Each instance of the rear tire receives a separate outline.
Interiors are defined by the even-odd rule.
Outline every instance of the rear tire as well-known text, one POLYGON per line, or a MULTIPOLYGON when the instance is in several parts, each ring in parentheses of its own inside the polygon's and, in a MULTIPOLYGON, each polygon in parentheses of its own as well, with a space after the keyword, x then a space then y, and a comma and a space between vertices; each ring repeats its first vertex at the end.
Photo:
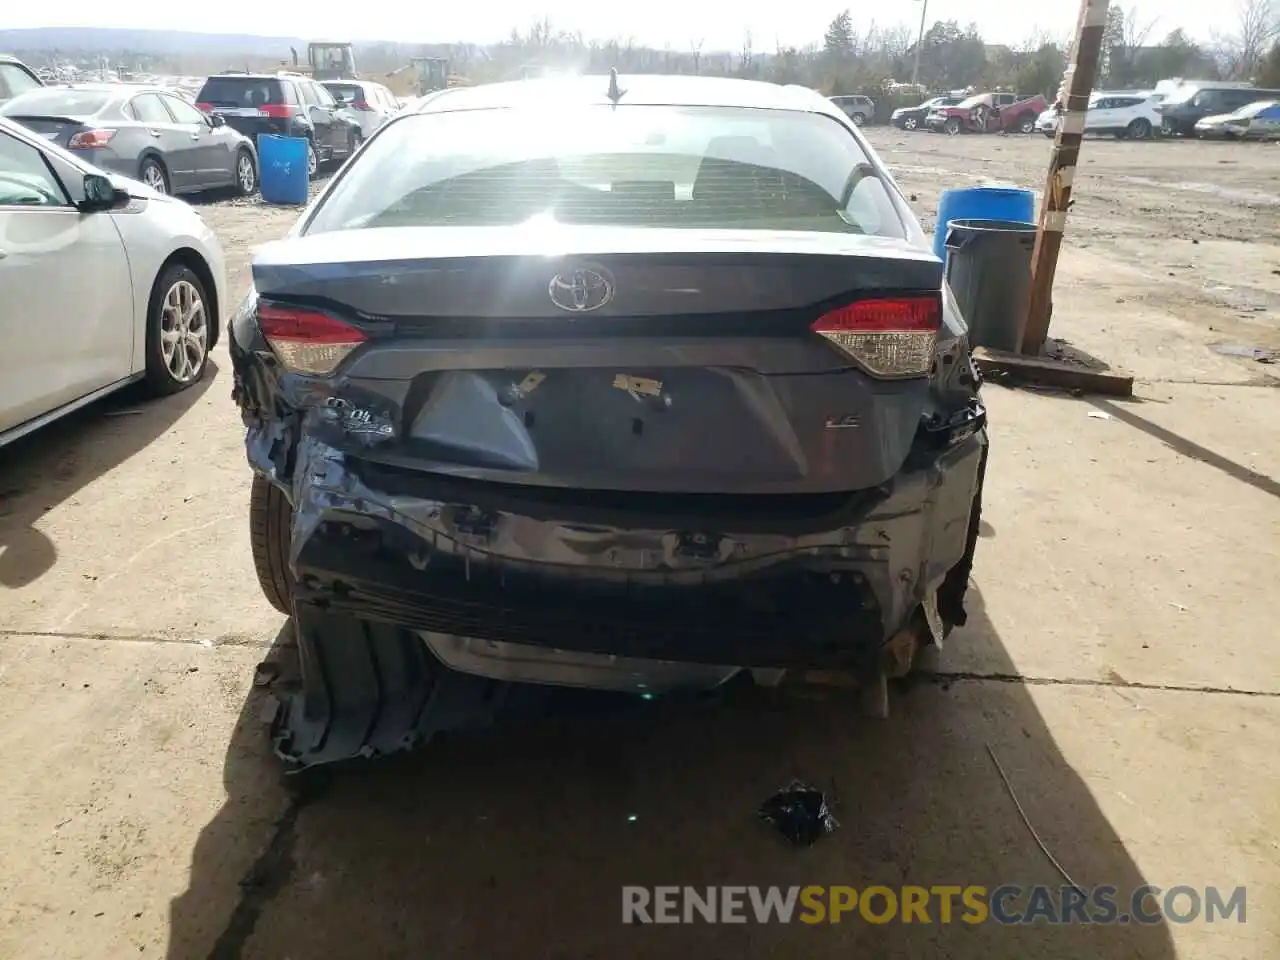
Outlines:
POLYGON ((943 128, 944 132, 950 136, 958 135, 961 131, 961 125, 958 118, 952 117, 947 120, 943 128))
POLYGON ((168 174, 163 164, 153 157, 147 157, 142 162, 139 168, 139 180, 158 192, 168 195, 170 191, 170 182, 168 174))
POLYGON ((1029 115, 1027 115, 1020 120, 1017 128, 1020 133, 1025 134, 1029 134, 1033 132, 1035 128, 1035 118, 1029 115))
POLYGON ((1150 137, 1152 130, 1152 126, 1150 122, 1144 118, 1137 118, 1129 123, 1125 131, 1128 138, 1138 140, 1144 140, 1150 137))
POLYGON ((282 491, 275 485, 261 476, 254 474, 250 493, 250 543, 257 577, 264 596, 275 609, 287 616, 292 614, 293 581, 288 564, 289 546, 292 524, 292 507, 282 491))
POLYGON ((309 137, 307 143, 307 170, 309 180, 314 180, 317 176, 319 172, 320 161, 313 142, 309 137))
POLYGON ((860 113, 856 113, 852 115, 852 119, 855 125, 861 127, 866 123, 866 119, 864 115, 860 113))
POLYGON ((258 188, 258 178, 257 167, 250 152, 246 149, 240 149, 236 155, 235 170, 236 189, 239 195, 243 197, 251 196, 258 188))

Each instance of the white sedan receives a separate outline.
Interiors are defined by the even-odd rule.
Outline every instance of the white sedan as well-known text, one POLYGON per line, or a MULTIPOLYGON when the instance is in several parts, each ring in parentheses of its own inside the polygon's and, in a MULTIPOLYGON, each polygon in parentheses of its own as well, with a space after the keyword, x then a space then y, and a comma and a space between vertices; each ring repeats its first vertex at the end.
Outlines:
POLYGON ((0 117, 0 446, 132 382, 143 380, 154 395, 166 395, 189 387, 203 376, 220 331, 220 307, 226 302, 224 257, 216 237, 190 205, 131 180, 107 174, 10 121, 0 117))

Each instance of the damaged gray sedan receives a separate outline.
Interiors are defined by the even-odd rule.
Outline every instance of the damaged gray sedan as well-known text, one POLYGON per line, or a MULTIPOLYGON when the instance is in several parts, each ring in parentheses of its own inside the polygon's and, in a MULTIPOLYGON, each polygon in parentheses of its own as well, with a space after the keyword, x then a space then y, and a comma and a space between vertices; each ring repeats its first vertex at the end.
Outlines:
POLYGON ((984 414, 964 326, 922 232, 893 180, 843 112, 812 90, 736 80, 638 76, 527 81, 447 91, 385 125, 332 181, 286 239, 261 248, 253 264, 253 291, 234 321, 231 348, 253 479, 250 520, 254 558, 267 599, 295 617, 301 676, 274 721, 276 751, 298 766, 407 749, 443 729, 487 722, 527 683, 650 693, 715 687, 744 670, 767 683, 796 668, 853 670, 876 682, 965 619, 963 602, 974 549, 987 445, 984 414))

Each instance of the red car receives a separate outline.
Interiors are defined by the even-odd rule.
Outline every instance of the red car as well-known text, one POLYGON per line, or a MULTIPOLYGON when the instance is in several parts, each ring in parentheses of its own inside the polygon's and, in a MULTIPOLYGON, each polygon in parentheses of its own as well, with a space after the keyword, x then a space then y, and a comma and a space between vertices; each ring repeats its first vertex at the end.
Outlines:
POLYGON ((1006 92, 989 92, 972 96, 956 105, 935 107, 924 119, 928 129, 953 135, 963 132, 981 133, 1008 132, 1030 133, 1034 131, 1036 119, 1048 106, 1043 95, 1029 96, 1006 92))

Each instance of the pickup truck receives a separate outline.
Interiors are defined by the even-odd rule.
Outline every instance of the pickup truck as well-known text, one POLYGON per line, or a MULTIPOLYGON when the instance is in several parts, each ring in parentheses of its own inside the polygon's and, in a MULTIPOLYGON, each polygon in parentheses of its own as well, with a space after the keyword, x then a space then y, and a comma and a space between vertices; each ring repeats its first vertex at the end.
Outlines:
POLYGON ((974 95, 952 106, 936 106, 926 115, 925 124, 932 131, 955 135, 963 132, 978 133, 1010 132, 1029 133, 1034 131, 1037 118, 1047 107, 1045 99, 1042 95, 1025 95, 1007 92, 989 92, 974 95))

